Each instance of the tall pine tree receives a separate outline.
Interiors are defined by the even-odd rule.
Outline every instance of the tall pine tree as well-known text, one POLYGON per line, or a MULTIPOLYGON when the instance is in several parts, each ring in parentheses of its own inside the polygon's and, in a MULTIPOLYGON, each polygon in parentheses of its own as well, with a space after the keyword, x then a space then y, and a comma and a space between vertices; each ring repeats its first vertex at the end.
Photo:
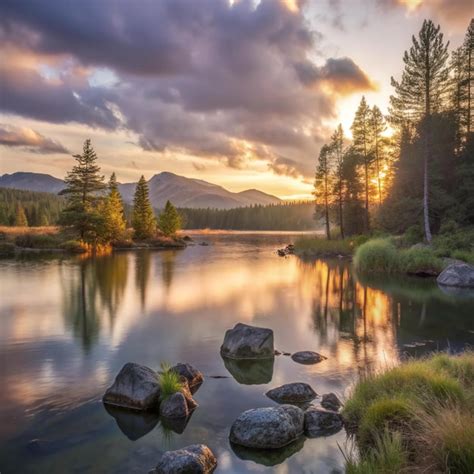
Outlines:
POLYGON ((97 241, 99 229, 103 226, 103 218, 99 212, 98 207, 102 199, 101 192, 105 189, 104 178, 100 173, 100 167, 96 164, 97 156, 91 144, 91 140, 87 139, 84 143, 82 155, 78 154, 73 156, 77 163, 65 178, 66 188, 60 193, 66 195, 67 201, 67 207, 63 210, 61 221, 63 224, 70 225, 76 229, 82 239, 94 242, 97 241))
POLYGON ((330 149, 331 147, 331 153, 334 158, 334 189, 335 198, 337 202, 337 206, 338 220, 341 238, 343 239, 345 235, 344 223, 343 202, 343 143, 344 137, 341 123, 334 132, 331 138, 330 149))
POLYGON ((105 201, 104 212, 106 239, 112 241, 117 241, 123 236, 126 229, 126 222, 124 214, 123 202, 119 191, 115 174, 114 172, 110 178, 108 186, 109 192, 105 201))
POLYGON ((331 240, 329 210, 330 200, 330 179, 331 165, 330 161, 331 153, 331 148, 327 145, 323 145, 320 151, 318 163, 315 176, 314 189, 315 202, 316 206, 315 211, 315 217, 319 218, 322 214, 324 217, 327 240, 331 240))
POLYGON ((412 46, 409 51, 405 51, 403 59, 405 66, 400 82, 392 78, 392 85, 395 89, 395 95, 390 97, 390 112, 393 123, 400 125, 406 122, 419 124, 424 143, 423 152, 423 218, 426 242, 431 243, 432 237, 430 223, 429 196, 429 182, 430 164, 432 157, 432 118, 433 114, 441 111, 443 107, 443 99, 448 90, 449 70, 447 66, 448 54, 448 44, 444 43, 443 35, 440 30, 440 26, 435 26, 431 20, 425 20, 417 38, 412 37, 412 46))
POLYGON ((172 203, 168 199, 165 206, 163 212, 159 216, 158 222, 158 226, 165 236, 171 236, 175 234, 181 227, 181 222, 182 220, 180 215, 172 203))
POLYGON ((141 240, 151 238, 155 235, 156 229, 156 219, 149 198, 149 194, 148 185, 143 175, 142 175, 136 187, 133 204, 132 225, 135 232, 135 238, 141 240))

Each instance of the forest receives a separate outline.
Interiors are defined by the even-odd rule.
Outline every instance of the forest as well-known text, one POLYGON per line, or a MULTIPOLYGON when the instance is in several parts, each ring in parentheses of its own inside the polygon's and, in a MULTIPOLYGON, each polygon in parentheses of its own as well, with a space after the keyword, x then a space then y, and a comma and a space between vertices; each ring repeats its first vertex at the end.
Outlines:
POLYGON ((470 23, 462 46, 450 52, 440 27, 426 19, 419 34, 412 37, 412 46, 403 56, 404 68, 399 79, 392 78, 393 94, 390 98, 388 115, 384 116, 377 105, 371 105, 362 97, 351 127, 352 139, 346 138, 340 124, 334 132, 329 143, 321 147, 315 175, 315 195, 317 215, 324 221, 327 238, 344 237, 356 234, 369 234, 376 230, 400 235, 409 230, 430 244, 434 235, 445 229, 473 226, 474 222, 474 135, 473 131, 474 81, 473 53, 474 47, 474 19, 470 23))

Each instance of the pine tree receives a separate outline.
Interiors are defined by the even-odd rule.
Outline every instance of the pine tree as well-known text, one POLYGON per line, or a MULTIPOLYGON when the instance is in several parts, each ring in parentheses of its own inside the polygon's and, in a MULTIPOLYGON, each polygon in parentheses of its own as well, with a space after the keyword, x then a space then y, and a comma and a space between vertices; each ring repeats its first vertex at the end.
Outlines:
POLYGON ((343 239, 345 235, 344 228, 343 203, 343 143, 344 137, 341 123, 334 132, 331 138, 331 142, 330 146, 332 154, 334 158, 334 172, 335 176, 334 191, 336 198, 338 210, 338 217, 341 239, 343 239))
POLYGON ((126 228, 126 223, 122 199, 118 187, 115 173, 113 173, 110 178, 108 186, 109 189, 109 193, 106 199, 104 209, 105 229, 107 240, 116 241, 122 237, 126 228))
POLYGON ((382 169, 383 149, 384 143, 382 135, 386 128, 385 121, 383 115, 378 107, 374 105, 371 111, 370 122, 370 128, 372 143, 373 154, 375 163, 378 195, 379 205, 382 203, 382 169))
POLYGON ((24 208, 22 206, 18 205, 16 210, 15 221, 15 226, 24 227, 28 226, 28 221, 25 212, 24 208))
POLYGON ((331 165, 330 161, 331 153, 331 147, 324 144, 320 151, 317 169, 315 175, 314 190, 315 202, 316 206, 315 213, 315 217, 319 217, 320 213, 319 211, 322 209, 325 222, 326 236, 329 241, 331 239, 330 228, 329 208, 330 200, 330 181, 331 165))
POLYGON ((351 128, 353 136, 353 142, 354 150, 361 156, 364 170, 365 194, 365 231, 370 232, 369 195, 369 170, 371 162, 370 147, 370 130, 371 112, 369 107, 366 102, 365 97, 362 97, 360 104, 356 112, 353 123, 351 128))
POLYGON ((164 210, 159 216, 158 222, 158 226, 165 236, 171 236, 175 234, 181 227, 181 217, 180 215, 172 203, 168 200, 166 203, 164 210))
POLYGON ((149 194, 148 185, 143 175, 142 175, 136 187, 133 204, 132 225, 135 232, 135 238, 141 240, 153 237, 156 230, 156 221, 152 207, 149 198, 149 194))
POLYGON ((431 243, 432 237, 429 216, 429 168, 432 152, 431 122, 433 114, 441 111, 444 104, 444 96, 448 89, 449 71, 447 64, 449 43, 444 44, 443 35, 440 31, 440 26, 435 26, 431 20, 425 20, 417 38, 412 37, 413 44, 409 51, 405 51, 403 60, 405 65, 401 81, 397 81, 392 77, 392 85, 395 89, 395 95, 390 97, 390 112, 393 123, 400 125, 406 122, 420 123, 424 142, 423 161, 423 215, 426 242, 431 243))
POLYGON ((62 214, 61 223, 73 226, 79 233, 81 239, 92 241, 96 241, 98 237, 98 230, 103 224, 103 219, 98 211, 98 207, 102 199, 101 192, 105 189, 104 178, 100 173, 100 167, 96 164, 97 156, 91 145, 90 139, 87 139, 84 143, 82 155, 78 154, 73 156, 77 163, 65 178, 66 188, 60 193, 67 196, 67 205, 62 214))

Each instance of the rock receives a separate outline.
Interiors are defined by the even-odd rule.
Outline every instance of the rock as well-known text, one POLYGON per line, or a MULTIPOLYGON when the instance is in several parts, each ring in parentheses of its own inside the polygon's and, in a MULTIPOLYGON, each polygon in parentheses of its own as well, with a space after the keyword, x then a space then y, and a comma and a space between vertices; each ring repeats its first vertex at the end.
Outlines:
POLYGON ((322 395, 322 399, 321 404, 324 408, 330 410, 335 411, 337 412, 342 405, 342 404, 336 394, 332 393, 324 394, 322 395))
POLYGON ((291 356, 291 353, 287 352, 283 352, 283 355, 286 356, 291 356))
POLYGON ((295 362, 308 365, 315 364, 327 359, 327 357, 313 351, 300 351, 300 352, 293 353, 291 357, 295 362))
POLYGON ((329 410, 312 407, 304 413, 304 428, 305 434, 309 437, 327 436, 336 433, 342 428, 343 424, 342 418, 339 413, 329 410))
POLYGON ((176 392, 165 399, 161 402, 160 409, 160 415, 169 418, 186 418, 189 414, 189 410, 187 400, 185 396, 182 392, 176 392))
POLYGON ((187 242, 191 242, 194 240, 188 235, 184 235, 182 239, 187 242))
POLYGON ((279 403, 291 403, 301 404, 312 401, 318 396, 311 386, 305 383, 298 382, 296 383, 291 383, 269 390, 266 394, 266 396, 279 403))
POLYGON ((278 356, 282 354, 280 351, 276 350, 274 352, 275 357, 276 356, 278 356))
POLYGON ((261 465, 268 466, 268 467, 275 466, 281 463, 298 452, 302 449, 306 440, 305 436, 301 436, 295 441, 279 449, 260 449, 250 448, 231 443, 230 444, 231 447, 236 456, 243 460, 249 460, 261 465))
POLYGON ((273 376, 274 358, 264 359, 230 359, 223 356, 224 365, 229 372, 238 383, 246 385, 257 385, 270 383, 273 376))
POLYGON ((217 460, 213 453, 206 445, 200 444, 195 444, 173 451, 166 452, 161 458, 155 470, 155 474, 206 474, 214 472, 217 465, 217 460))
POLYGON ((237 359, 249 359, 270 358, 274 358, 274 349, 273 332, 271 329, 255 327, 240 323, 237 323, 234 328, 226 331, 224 341, 221 347, 221 354, 225 357, 237 359))
POLYGON ((141 412, 126 410, 110 405, 105 404, 105 409, 115 420, 119 428, 126 437, 132 441, 135 441, 144 436, 152 430, 153 430, 158 423, 159 417, 157 413, 149 412, 141 412))
POLYGON ((200 242, 199 245, 202 246, 209 246, 209 243, 202 241, 204 242, 200 242))
POLYGON ((251 448, 266 449, 274 449, 283 447, 298 439, 303 434, 304 428, 304 413, 300 408, 289 405, 283 405, 276 407, 251 409, 244 412, 236 419, 232 425, 229 438, 232 443, 251 448))
POLYGON ((142 410, 157 410, 159 405, 160 393, 160 389, 157 372, 145 366, 134 363, 126 363, 116 377, 112 386, 108 388, 104 395, 103 400, 104 403, 131 409, 142 410))
POLYGON ((288 254, 287 253, 285 249, 279 249, 278 248, 277 253, 280 257, 284 257, 288 254))
POLYGON ((448 286, 466 288, 474 288, 474 266, 466 263, 456 263, 450 265, 441 272, 437 279, 437 284, 444 286, 448 286))
POLYGON ((195 368, 191 365, 187 363, 179 363, 170 369, 186 379, 190 390, 194 394, 198 389, 202 383, 204 379, 203 374, 199 370, 195 368))

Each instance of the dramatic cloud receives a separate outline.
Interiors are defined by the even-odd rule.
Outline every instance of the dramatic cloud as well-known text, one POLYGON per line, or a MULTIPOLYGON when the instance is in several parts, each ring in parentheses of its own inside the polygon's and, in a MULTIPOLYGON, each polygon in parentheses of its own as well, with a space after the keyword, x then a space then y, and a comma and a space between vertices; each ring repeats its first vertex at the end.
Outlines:
POLYGON ((385 7, 393 7, 400 6, 405 8, 410 11, 415 11, 425 9, 428 14, 435 15, 438 20, 442 22, 447 22, 448 24, 457 28, 461 31, 466 30, 473 15, 473 4, 472 0, 377 0, 379 4, 385 7))
POLYGON ((320 66, 311 59, 321 36, 309 26, 303 13, 305 1, 261 0, 238 0, 231 3, 227 0, 143 0, 138 5, 128 0, 64 0, 53 2, 49 0, 4 0, 0 5, 0 38, 5 48, 16 52, 8 54, 0 85, 5 97, 0 106, 4 111, 51 122, 76 122, 109 129, 123 128, 138 135, 138 145, 147 151, 157 153, 176 152, 216 159, 232 167, 241 168, 253 160, 266 160, 273 172, 293 175, 306 174, 323 139, 323 122, 335 117, 335 101, 337 96, 374 89, 371 79, 349 58, 329 58, 320 66), (18 60, 23 55, 30 60, 18 60))
POLYGON ((59 142, 46 137, 35 131, 29 128, 21 127, 16 127, 4 124, 0 124, 0 145, 10 147, 21 147, 26 149, 29 151, 41 154, 66 153, 70 152, 59 142))

